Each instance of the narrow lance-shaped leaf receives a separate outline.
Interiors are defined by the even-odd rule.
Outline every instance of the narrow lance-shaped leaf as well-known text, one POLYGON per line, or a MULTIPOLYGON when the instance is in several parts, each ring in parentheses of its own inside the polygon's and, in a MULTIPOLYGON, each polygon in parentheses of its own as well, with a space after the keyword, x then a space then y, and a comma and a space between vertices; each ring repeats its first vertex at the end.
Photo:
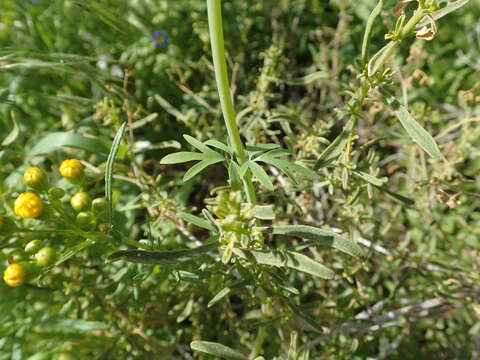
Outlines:
POLYGON ((255 177, 259 180, 261 184, 267 188, 268 190, 272 191, 275 189, 268 175, 262 167, 256 163, 252 161, 250 161, 249 163, 248 161, 248 166, 252 172, 255 177))
POLYGON ((373 76, 386 62, 388 60, 400 43, 399 41, 391 41, 382 48, 375 54, 372 57, 368 63, 367 71, 369 77, 373 76))
POLYGON ((382 10, 384 5, 384 0, 380 0, 374 8, 369 16, 365 29, 365 31, 362 44, 362 59, 364 63, 366 62, 368 55, 368 49, 370 42, 371 34, 373 26, 373 24, 375 20, 382 10))
POLYGON ((244 250, 237 248, 232 248, 233 252, 239 257, 249 261, 271 266, 291 268, 292 269, 310 274, 325 279, 333 279, 335 275, 333 271, 316 261, 305 255, 287 250, 244 250))
POLYGON ((164 157, 160 160, 160 164, 174 164, 187 162, 191 161, 202 160, 205 158, 205 155, 201 153, 193 152, 177 152, 175 153, 169 154, 164 157))
POLYGON ((125 121, 121 126, 117 132, 113 141, 112 145, 107 161, 105 175, 105 191, 107 206, 107 223, 112 227, 113 211, 113 192, 112 188, 113 170, 114 163, 117 155, 124 132, 126 125, 125 121))
POLYGON ((384 185, 387 181, 388 180, 384 177, 382 178, 378 178, 367 173, 360 171, 353 170, 352 173, 359 178, 375 186, 380 187, 384 185))
POLYGON ((242 354, 222 344, 214 342, 200 341, 193 341, 190 345, 193 351, 197 351, 211 355, 215 356, 221 359, 242 360, 247 360, 248 358, 242 354))
POLYGON ((228 295, 231 291, 231 289, 227 287, 225 288, 224 288, 219 292, 211 299, 207 305, 208 308, 212 307, 215 304, 220 301, 228 295))
POLYGON ((128 250, 118 251, 112 254, 107 259, 112 262, 122 260, 130 262, 146 264, 175 264, 177 263, 191 260, 196 257, 204 254, 215 249, 220 245, 217 241, 209 244, 192 249, 187 249, 168 251, 159 251, 155 252, 140 250, 128 250))
MULTIPOLYGON (((433 20, 437 20, 458 9, 462 7, 467 4, 470 0, 460 0, 456 1, 449 1, 446 6, 440 9, 429 14, 430 16, 433 20)), ((419 22, 416 26, 416 28, 421 28, 421 27, 429 25, 429 20, 430 19, 426 18, 425 19, 419 22)))
POLYGON ((440 151, 434 139, 413 117, 408 111, 406 107, 402 105, 390 94, 386 90, 381 90, 382 94, 384 95, 387 102, 391 105, 402 125, 410 137, 425 151, 432 157, 438 160, 444 160, 444 156, 440 151))
POLYGON ((211 165, 221 161, 225 159, 222 158, 212 158, 214 159, 209 159, 203 160, 192 166, 184 175, 183 180, 184 182, 189 180, 202 171, 207 167, 211 165))
POLYGON ((176 215, 186 221, 195 225, 202 228, 207 229, 213 232, 217 232, 218 230, 209 222, 204 219, 194 215, 188 213, 182 212, 180 212, 176 215))
POLYGON ((334 140, 320 155, 314 167, 315 171, 316 170, 328 164, 338 158, 338 157, 343 151, 347 143, 349 138, 348 133, 345 128, 342 131, 334 140))
POLYGON ((283 226, 261 227, 255 227, 254 230, 266 233, 270 233, 276 235, 296 236, 305 239, 313 240, 317 241, 323 245, 327 245, 360 259, 363 255, 361 248, 354 242, 330 230, 326 229, 303 225, 285 225, 283 226))
POLYGON ((9 134, 5 137, 1 144, 3 146, 7 146, 14 142, 17 138, 19 134, 19 128, 15 115, 16 114, 12 111, 11 113, 13 125, 13 127, 9 134))

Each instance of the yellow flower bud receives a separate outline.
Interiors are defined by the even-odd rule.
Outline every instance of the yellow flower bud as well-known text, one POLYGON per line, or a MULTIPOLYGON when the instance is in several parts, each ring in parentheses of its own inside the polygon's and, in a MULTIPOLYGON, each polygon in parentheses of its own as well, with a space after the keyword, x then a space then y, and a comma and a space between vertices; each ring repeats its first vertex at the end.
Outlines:
POLYGON ((43 209, 43 205, 41 200, 39 196, 32 192, 26 192, 19 195, 19 197, 15 200, 14 205, 14 211, 17 216, 24 218, 34 218, 38 217, 41 213, 43 209))
POLYGON ((67 177, 65 178, 73 179, 77 178, 83 174, 83 166, 79 160, 75 159, 67 159, 69 160, 64 160, 61 165, 59 170, 62 176, 67 177))
POLYGON ((30 186, 34 187, 41 184, 45 179, 45 175, 43 171, 39 168, 37 167, 34 167, 30 168, 26 171, 25 172, 23 177, 25 182, 30 186))
POLYGON ((13 287, 17 287, 21 285, 25 282, 26 278, 27 272, 25 268, 22 264, 10 264, 6 269, 4 272, 4 280, 7 285, 13 287))

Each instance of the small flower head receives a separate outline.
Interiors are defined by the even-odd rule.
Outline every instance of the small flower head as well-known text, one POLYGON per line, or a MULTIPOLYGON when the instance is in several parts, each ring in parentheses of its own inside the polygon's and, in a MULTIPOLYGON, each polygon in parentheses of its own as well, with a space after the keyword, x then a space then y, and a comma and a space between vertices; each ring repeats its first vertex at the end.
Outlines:
POLYGON ((17 216, 27 219, 28 218, 35 218, 39 216, 43 210, 43 206, 42 201, 38 195, 32 192, 26 192, 19 195, 19 197, 15 200, 14 205, 14 211, 17 216))
POLYGON ((4 280, 7 285, 13 287, 17 287, 21 285, 25 282, 27 276, 27 272, 23 264, 19 263, 20 264, 10 264, 6 269, 4 272, 4 280))
POLYGON ((46 178, 44 173, 40 168, 36 167, 33 167, 26 170, 23 177, 26 184, 32 187, 37 187, 43 183, 44 183, 46 178))
POLYGON ((161 47, 167 44, 168 42, 168 37, 165 31, 163 30, 156 30, 158 31, 154 31, 151 35, 153 42, 154 45, 158 47, 161 47))
POLYGON ((84 192, 79 192, 74 195, 71 199, 70 203, 73 208, 78 212, 80 212, 86 210, 90 207, 92 201, 88 193, 84 192))
POLYGON ((75 159, 67 159, 69 160, 64 160, 61 165, 59 170, 62 176, 67 178, 70 179, 75 179, 79 177, 83 174, 83 166, 79 160, 75 159))

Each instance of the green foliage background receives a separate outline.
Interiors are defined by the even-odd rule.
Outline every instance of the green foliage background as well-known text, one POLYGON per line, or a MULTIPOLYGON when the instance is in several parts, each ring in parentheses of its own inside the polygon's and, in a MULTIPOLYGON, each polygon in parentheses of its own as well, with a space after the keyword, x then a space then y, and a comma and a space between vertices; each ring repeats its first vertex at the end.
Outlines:
MULTIPOLYGON (((239 207, 239 195, 211 191, 226 184, 227 171, 218 163, 184 184, 181 179, 187 167, 159 165, 160 158, 179 149, 190 149, 181 134, 188 134, 200 140, 217 139, 226 142, 226 133, 220 110, 211 59, 205 1, 119 0, 3 0, 0 11, 0 192, 2 213, 12 215, 12 201, 25 188, 20 177, 29 166, 42 166, 57 181, 60 161, 73 156, 88 161, 88 191, 94 196, 103 196, 103 175, 111 142, 123 121, 129 124, 114 170, 115 223, 119 234, 113 243, 86 248, 36 282, 16 289, 0 284, 0 359, 76 358, 81 359, 208 359, 208 355, 190 350, 191 340, 217 341, 247 355, 258 340, 258 328, 266 329, 261 351, 265 359, 297 359, 289 338, 297 332, 299 350, 309 349, 311 359, 414 359, 435 357, 439 359, 472 359, 480 357, 479 299, 480 193, 480 3, 476 0, 438 21, 439 36, 430 42, 411 37, 405 41, 391 62, 395 95, 436 139, 447 161, 433 161, 407 137, 397 119, 375 93, 370 93, 358 124, 354 151, 348 163, 354 169, 375 178, 347 174, 342 160, 319 170, 319 181, 300 178, 298 186, 268 167, 276 190, 269 191, 256 182, 260 204, 274 204, 277 224, 326 225, 348 235, 365 248, 366 260, 356 260, 324 247, 310 246, 304 253, 335 270, 339 276, 330 281, 283 269, 273 271, 223 266, 218 257, 206 255, 185 263, 169 265, 145 265, 122 262, 106 263, 109 253, 139 243, 152 250, 188 249, 208 241, 206 232, 175 215, 183 211, 196 214, 207 204, 214 211, 239 207), (170 37, 167 46, 155 47, 149 35, 162 28, 170 37), (61 132, 97 139, 87 145, 78 139, 60 142, 61 132), (225 286, 232 292, 210 307, 206 306, 225 286), (285 291, 278 278, 297 291, 285 291)), ((365 23, 377 1, 318 0, 223 1, 226 49, 240 132, 248 144, 276 143, 292 151, 295 159, 309 166, 342 130, 346 106, 361 70, 359 59, 365 23)), ((384 36, 395 24, 394 1, 388 1, 374 26, 370 54, 385 45, 384 36)), ((6 266, 7 252, 26 243, 32 236, 19 234, 1 239, 0 261, 6 266)), ((80 240, 52 233, 44 236, 44 241, 62 251, 76 245, 80 240)), ((268 245, 281 249, 306 247, 296 237, 267 238, 268 245)), ((68 191, 73 191, 70 184, 60 183, 68 191)))

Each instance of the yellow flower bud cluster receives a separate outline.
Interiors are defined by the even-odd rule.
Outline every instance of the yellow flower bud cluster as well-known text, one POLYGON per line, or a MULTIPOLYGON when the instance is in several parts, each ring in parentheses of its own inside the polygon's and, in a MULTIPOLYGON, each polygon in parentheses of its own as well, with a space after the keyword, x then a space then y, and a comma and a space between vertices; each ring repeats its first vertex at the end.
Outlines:
MULTIPOLYGON (((104 198, 92 199, 84 187, 84 167, 78 159, 67 159, 60 164, 59 171, 63 178, 69 180, 71 184, 65 187, 70 190, 72 183, 77 190, 69 196, 63 188, 65 184, 60 183, 56 186, 50 187, 47 174, 39 167, 31 167, 24 172, 23 179, 29 189, 18 195, 13 204, 13 211, 16 216, 22 219, 44 219, 49 222, 42 226, 59 224, 63 227, 70 226, 73 232, 83 233, 97 229, 105 231, 102 222, 106 208, 106 202, 104 198), (70 206, 64 201, 70 197, 70 206)), ((45 246, 43 240, 35 238, 26 238, 23 248, 5 249, 9 264, 3 273, 5 282, 8 286, 17 287, 31 280, 40 268, 54 265, 58 259, 56 250, 50 246, 45 246)), ((0 237, 10 236, 21 229, 10 216, 0 215, 0 237)), ((29 233, 35 234, 35 229, 28 229, 29 233)), ((35 223, 25 222, 24 227, 35 223)), ((43 232, 38 232, 42 236, 43 232)))

